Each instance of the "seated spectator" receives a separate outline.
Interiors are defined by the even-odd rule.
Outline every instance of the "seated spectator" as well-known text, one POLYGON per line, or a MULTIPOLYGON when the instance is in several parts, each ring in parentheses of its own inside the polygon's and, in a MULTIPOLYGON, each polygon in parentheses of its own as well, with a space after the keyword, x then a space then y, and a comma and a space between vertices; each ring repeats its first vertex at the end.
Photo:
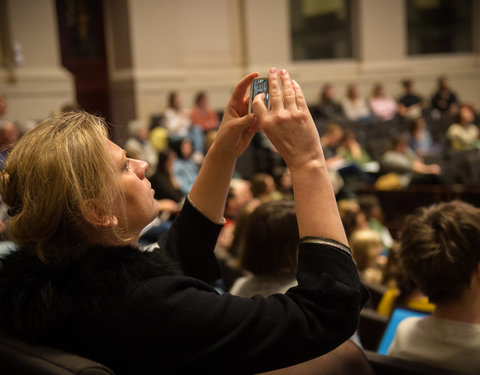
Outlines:
POLYGON ((420 318, 408 318, 401 322, 389 351, 389 355, 443 367, 455 371, 477 374, 480 368, 480 358, 477 353, 480 343, 480 254, 478 243, 480 236, 480 209, 460 201, 454 201, 422 208, 407 219, 401 239, 400 257, 409 275, 436 306, 431 316, 420 318))
POLYGON ((361 229, 353 231, 349 238, 349 243, 351 247, 353 256, 356 262, 360 277, 363 282, 380 285, 382 281, 382 275, 381 266, 385 263, 381 259, 382 245, 380 235, 372 229, 361 229))
POLYGON ((3 119, 5 119, 8 107, 8 103, 6 95, 0 94, 0 120, 3 119))
POLYGON ((341 104, 335 99, 334 94, 334 88, 332 84, 326 83, 323 87, 320 96, 318 107, 318 114, 319 118, 324 120, 331 121, 340 121, 344 118, 341 104))
POLYGON ((277 191, 281 194, 283 200, 289 200, 293 199, 293 187, 290 170, 286 167, 282 166, 278 166, 274 168, 273 173, 274 180, 277 187, 277 191))
POLYGON ((204 133, 217 129, 219 125, 219 118, 217 113, 213 109, 209 107, 208 98, 207 94, 204 92, 199 92, 195 99, 195 105, 192 109, 190 115, 193 126, 198 126, 202 129, 204 133))
POLYGON ((358 203, 361 210, 365 213, 369 228, 376 231, 380 235, 382 243, 383 249, 383 254, 386 255, 393 245, 394 241, 389 229, 384 222, 384 216, 382 208, 378 199, 375 195, 363 195, 358 198, 358 203))
POLYGON ((150 177, 154 174, 157 167, 158 159, 158 154, 157 152, 149 140, 149 134, 147 124, 140 120, 129 121, 128 128, 130 135, 124 145, 128 157, 135 159, 146 161, 149 165, 147 172, 147 177, 150 177))
POLYGON ((196 179, 199 171, 199 167, 197 163, 192 159, 193 153, 193 147, 192 142, 187 138, 185 138, 175 144, 175 150, 177 154, 177 158, 174 160, 173 167, 174 178, 178 181, 180 190, 183 195, 187 195, 196 179))
POLYGON ((422 98, 420 95, 416 94, 413 88, 413 81, 409 79, 402 80, 402 84, 404 91, 403 95, 399 98, 398 103, 398 113, 402 116, 409 119, 414 119, 422 116, 424 107, 424 103, 422 98))
POLYGON ((382 121, 388 121, 394 119, 397 113, 398 107, 397 103, 393 97, 386 95, 383 85, 379 83, 376 83, 373 88, 372 95, 369 100, 369 105, 374 116, 378 119, 382 121))
POLYGON ((239 266, 250 273, 246 276, 237 279, 230 290, 230 294, 246 297, 251 297, 258 294, 267 297, 276 293, 285 293, 288 289, 297 285, 296 276, 297 260, 298 228, 295 213, 295 207, 293 201, 270 201, 260 205, 250 214, 245 228, 244 237, 240 244, 239 259, 239 266))
POLYGON ((356 231, 366 229, 368 228, 368 222, 364 211, 360 207, 356 199, 350 199, 338 199, 338 205, 339 211, 343 226, 347 237, 349 237, 356 231))
POLYGON ((174 167, 177 156, 174 150, 168 149, 159 153, 158 158, 157 169, 150 179, 152 187, 155 191, 154 197, 158 200, 161 199, 170 199, 178 203, 182 201, 185 195, 181 190, 179 182, 175 176, 174 167))
MULTIPOLYGON (((339 146, 337 150, 337 155, 338 155, 348 162, 356 164, 363 169, 369 170, 369 166, 371 166, 372 160, 371 156, 368 153, 360 144, 357 140, 355 134, 352 130, 346 129, 343 136, 339 146)), ((377 165, 377 172, 378 170, 378 163, 377 165)))
POLYGON ((345 116, 348 120, 369 123, 372 121, 372 115, 369 107, 366 98, 360 96, 358 86, 357 84, 351 83, 347 88, 346 96, 341 102, 343 112, 345 116))
POLYGON ((254 198, 258 199, 263 202, 274 200, 278 200, 282 198, 281 193, 278 192, 274 177, 267 173, 256 173, 251 179, 251 191, 254 198))
POLYGON ((447 138, 452 149, 457 150, 465 150, 469 149, 480 148, 479 137, 479 127, 472 122, 474 118, 472 108, 468 105, 462 105, 454 122, 447 130, 447 138))
POLYGON ((441 169, 439 165, 435 164, 426 165, 412 150, 408 148, 408 143, 406 139, 403 135, 398 135, 393 137, 389 148, 384 154, 381 159, 381 166, 384 172, 388 173, 392 172, 399 176, 401 185, 404 187, 415 184, 420 184, 439 183, 442 181, 439 177, 441 173, 441 169))
POLYGON ((407 136, 408 140, 408 144, 409 148, 415 152, 420 158, 437 150, 438 150, 438 147, 434 147, 433 141, 430 132, 427 128, 425 119, 422 117, 417 117, 409 121, 408 132, 407 136))
POLYGON ((458 112, 459 108, 459 101, 456 94, 452 91, 449 85, 449 81, 447 76, 441 75, 443 76, 438 77, 437 83, 438 85, 436 92, 432 95, 431 102, 431 109, 440 113, 445 113, 450 116, 456 116, 458 112))
POLYGON ((198 163, 200 162, 204 152, 204 135, 202 129, 192 124, 189 112, 181 108, 181 96, 176 92, 171 92, 168 99, 168 106, 164 113, 164 120, 165 126, 169 132, 169 139, 175 142, 185 138, 189 138, 193 145, 195 154, 195 159, 198 163))

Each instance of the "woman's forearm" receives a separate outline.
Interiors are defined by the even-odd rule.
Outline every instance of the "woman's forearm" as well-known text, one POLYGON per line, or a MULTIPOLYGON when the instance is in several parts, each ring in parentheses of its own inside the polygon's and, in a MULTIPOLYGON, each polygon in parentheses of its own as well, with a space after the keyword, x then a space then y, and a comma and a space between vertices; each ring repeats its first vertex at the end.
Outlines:
POLYGON ((334 192, 330 181, 325 163, 321 160, 309 163, 300 169, 292 170, 292 178, 296 211, 300 237, 310 236, 331 238, 348 246, 348 243, 339 214, 334 192))

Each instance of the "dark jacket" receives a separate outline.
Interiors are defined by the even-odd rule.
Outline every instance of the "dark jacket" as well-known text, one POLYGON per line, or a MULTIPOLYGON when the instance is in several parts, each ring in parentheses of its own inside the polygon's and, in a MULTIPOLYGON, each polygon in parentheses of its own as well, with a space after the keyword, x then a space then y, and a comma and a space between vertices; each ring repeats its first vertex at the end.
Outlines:
POLYGON ((152 374, 201 373, 218 374, 253 373, 286 366, 318 356, 330 350, 351 336, 356 328, 360 309, 366 297, 350 255, 334 242, 320 240, 302 243, 299 250, 298 287, 292 288, 284 295, 275 295, 266 299, 259 297, 248 299, 219 294, 207 284, 220 277, 213 250, 220 227, 202 216, 187 200, 182 211, 174 223, 160 250, 142 252, 132 247, 93 247, 60 262, 45 264, 24 249, 5 256, 0 274, 0 325, 12 334, 28 341, 58 347, 88 357, 109 366, 118 374, 152 374))

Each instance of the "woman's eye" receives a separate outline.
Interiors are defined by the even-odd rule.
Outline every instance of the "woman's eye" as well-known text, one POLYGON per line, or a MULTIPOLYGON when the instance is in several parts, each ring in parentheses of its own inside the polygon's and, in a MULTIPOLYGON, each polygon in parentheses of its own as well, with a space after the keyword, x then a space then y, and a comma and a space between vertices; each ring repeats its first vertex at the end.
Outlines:
POLYGON ((126 159, 124 166, 124 170, 128 170, 132 169, 130 167, 130 160, 128 159, 126 159))

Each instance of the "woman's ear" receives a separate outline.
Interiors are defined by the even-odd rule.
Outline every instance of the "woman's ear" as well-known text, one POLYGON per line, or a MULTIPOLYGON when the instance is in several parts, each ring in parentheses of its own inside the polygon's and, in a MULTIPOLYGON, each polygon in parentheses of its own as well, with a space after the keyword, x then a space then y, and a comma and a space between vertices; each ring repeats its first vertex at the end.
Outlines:
POLYGON ((102 204, 99 200, 95 199, 86 200, 81 212, 83 219, 88 223, 94 226, 99 227, 113 227, 118 225, 118 220, 116 216, 107 214, 102 204))

